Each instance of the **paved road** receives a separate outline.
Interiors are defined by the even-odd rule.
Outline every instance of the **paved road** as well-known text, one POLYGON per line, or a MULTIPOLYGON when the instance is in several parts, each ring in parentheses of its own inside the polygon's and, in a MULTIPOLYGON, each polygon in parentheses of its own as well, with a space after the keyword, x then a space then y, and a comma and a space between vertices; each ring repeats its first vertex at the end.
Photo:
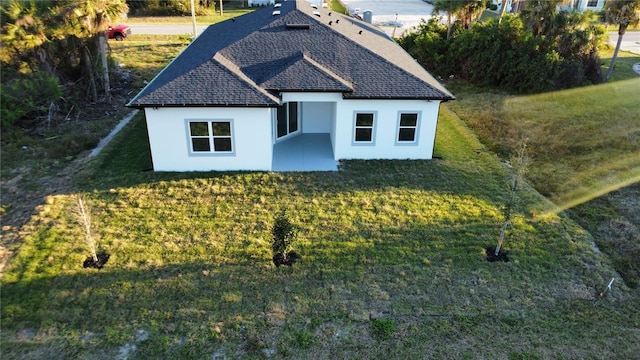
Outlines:
MULTIPOLYGON (((395 36, 398 36, 410 28, 419 24, 423 18, 428 20, 432 15, 433 6, 421 0, 342 0, 347 8, 353 11, 355 8, 359 8, 363 11, 368 10, 372 10, 372 22, 381 27, 390 35, 394 33, 394 26, 396 27, 395 36)), ((184 34, 191 35, 193 32, 192 25, 162 25, 158 24, 150 25, 134 24, 130 26, 133 34, 157 34, 161 35, 170 34, 184 34)), ((203 25, 198 25, 197 30, 199 35, 207 27, 203 25)))
MULTIPOLYGON (((171 24, 173 25, 161 24, 146 25, 140 24, 133 24, 129 25, 132 31, 132 34, 141 34, 172 35, 187 35, 191 36, 193 33, 193 27, 191 24, 187 25, 179 25, 171 24)), ((202 33, 207 26, 205 25, 198 25, 197 30, 198 34, 202 33)))
MULTIPOLYGON (((432 15, 433 6, 421 0, 397 0, 393 1, 385 0, 342 0, 346 7, 352 11, 357 7, 361 11, 372 10, 372 22, 381 27, 390 35, 400 36, 405 31, 419 24, 422 19, 428 20, 432 15)), ((134 24, 130 26, 133 34, 164 34, 191 35, 193 31, 192 25, 164 25, 158 24, 150 25, 134 24)), ((640 55, 640 31, 629 31, 624 35, 621 49, 640 55)), ((617 32, 610 32, 610 43, 615 46, 618 37, 617 32)), ((202 33, 207 25, 197 25, 198 34, 202 33)))
MULTIPOLYGON (((627 31, 622 39, 621 49, 632 52, 632 53, 640 55, 640 31, 627 31)), ((616 45, 618 38, 617 32, 609 32, 610 39, 610 43, 614 46, 616 45)))

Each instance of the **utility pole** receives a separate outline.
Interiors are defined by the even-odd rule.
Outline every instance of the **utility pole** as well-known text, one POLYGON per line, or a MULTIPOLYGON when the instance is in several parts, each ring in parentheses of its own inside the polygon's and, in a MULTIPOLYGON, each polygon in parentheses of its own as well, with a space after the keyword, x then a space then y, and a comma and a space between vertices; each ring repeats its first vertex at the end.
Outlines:
POLYGON ((193 38, 195 39, 197 36, 197 29, 195 11, 195 7, 194 0, 190 0, 191 11, 193 30, 193 38))

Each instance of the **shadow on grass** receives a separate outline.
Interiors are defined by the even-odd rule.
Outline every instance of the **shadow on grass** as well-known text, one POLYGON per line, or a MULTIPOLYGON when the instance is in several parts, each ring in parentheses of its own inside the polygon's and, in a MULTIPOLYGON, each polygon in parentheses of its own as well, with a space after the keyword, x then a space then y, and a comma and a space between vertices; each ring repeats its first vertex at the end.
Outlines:
POLYGON ((283 186, 293 192, 313 196, 323 192, 334 193, 340 192, 378 190, 385 187, 392 188, 400 188, 475 196, 481 200, 493 202, 503 193, 502 180, 504 174, 495 168, 494 159, 485 154, 480 154, 469 148, 464 150, 471 159, 466 159, 462 162, 448 159, 446 153, 444 160, 421 161, 417 160, 357 160, 343 161, 338 172, 319 172, 279 173, 243 171, 229 172, 153 172, 151 157, 143 114, 139 114, 87 168, 75 177, 82 190, 105 190, 171 181, 199 179, 220 180, 225 183, 234 178, 257 179, 261 181, 272 177, 275 186, 283 186), (487 165, 492 170, 487 172, 487 165))

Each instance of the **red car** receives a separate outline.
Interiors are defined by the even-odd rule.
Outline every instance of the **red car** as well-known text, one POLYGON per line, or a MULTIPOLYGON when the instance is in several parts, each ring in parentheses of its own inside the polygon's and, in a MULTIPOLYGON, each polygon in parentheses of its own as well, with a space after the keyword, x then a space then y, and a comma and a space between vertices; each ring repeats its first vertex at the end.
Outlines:
POLYGON ((108 33, 108 38, 111 39, 116 39, 117 41, 121 41, 129 35, 131 34, 131 30, 129 26, 125 25, 116 25, 115 27, 109 26, 108 33))

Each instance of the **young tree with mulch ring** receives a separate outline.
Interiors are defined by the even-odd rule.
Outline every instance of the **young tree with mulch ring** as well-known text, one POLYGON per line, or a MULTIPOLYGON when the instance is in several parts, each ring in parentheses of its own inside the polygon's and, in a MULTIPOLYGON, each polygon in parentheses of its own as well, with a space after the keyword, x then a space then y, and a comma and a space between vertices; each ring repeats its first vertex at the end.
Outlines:
POLYGON ((296 252, 292 250, 292 246, 297 238, 298 227, 291 223, 284 209, 277 214, 271 230, 272 234, 272 241, 273 261, 277 268, 281 265, 286 265, 290 266, 301 258, 296 252))
POLYGON ((77 218, 78 223, 83 227, 86 243, 90 252, 90 256, 84 262, 82 267, 86 268, 90 267, 100 269, 105 265, 109 258, 109 255, 104 252, 97 253, 97 247, 96 238, 93 232, 91 224, 91 216, 92 218, 91 208, 86 205, 86 202, 82 195, 76 195, 76 207, 74 208, 74 212, 77 218))

